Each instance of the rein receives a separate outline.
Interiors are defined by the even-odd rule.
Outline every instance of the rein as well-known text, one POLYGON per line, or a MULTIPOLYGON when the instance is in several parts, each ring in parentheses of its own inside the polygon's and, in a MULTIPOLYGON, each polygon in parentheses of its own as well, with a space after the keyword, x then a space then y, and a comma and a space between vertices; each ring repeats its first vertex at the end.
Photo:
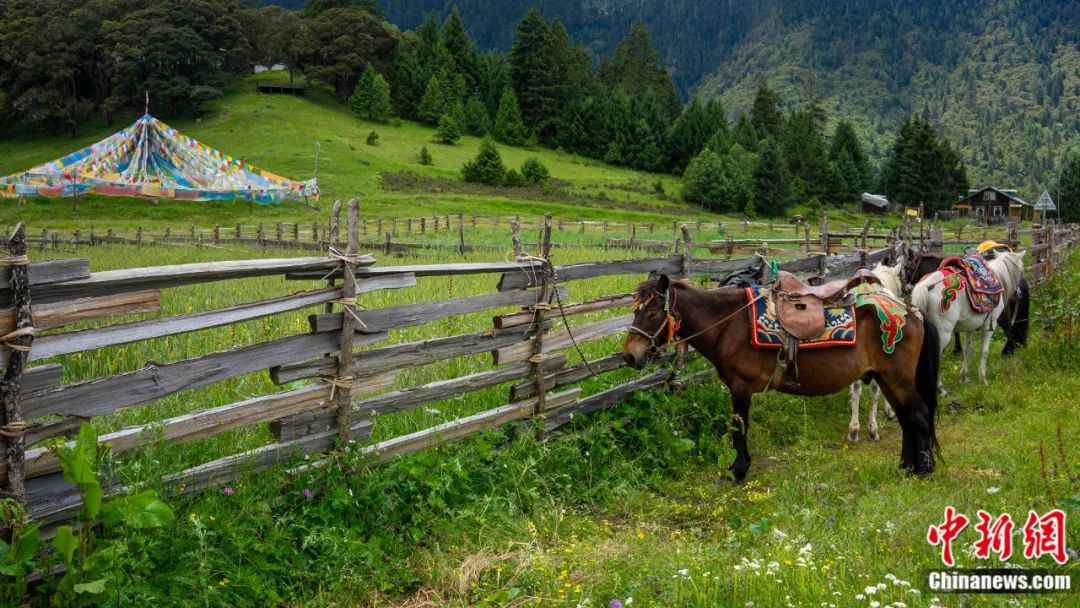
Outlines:
MULTIPOLYGON (((665 295, 665 320, 652 335, 633 325, 629 328, 629 332, 639 334, 650 341, 650 351, 656 352, 669 347, 687 343, 691 340, 709 331, 726 323, 739 314, 766 296, 764 294, 760 294, 717 322, 713 323, 690 335, 674 340, 675 334, 681 327, 681 320, 674 315, 670 303, 675 299, 673 287, 669 287, 668 291, 665 295), (657 345, 656 341, 666 327, 668 331, 668 338, 665 344, 657 345)), ((639 309, 648 305, 658 296, 655 292, 635 306, 639 309)))

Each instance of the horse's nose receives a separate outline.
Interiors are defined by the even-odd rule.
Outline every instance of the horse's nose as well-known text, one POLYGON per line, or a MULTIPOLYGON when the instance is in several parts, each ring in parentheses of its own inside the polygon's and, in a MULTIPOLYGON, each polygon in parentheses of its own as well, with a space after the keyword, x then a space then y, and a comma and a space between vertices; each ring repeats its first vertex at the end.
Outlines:
POLYGON ((636 367, 636 360, 635 356, 630 353, 624 352, 623 355, 624 362, 628 365, 632 367, 636 367))

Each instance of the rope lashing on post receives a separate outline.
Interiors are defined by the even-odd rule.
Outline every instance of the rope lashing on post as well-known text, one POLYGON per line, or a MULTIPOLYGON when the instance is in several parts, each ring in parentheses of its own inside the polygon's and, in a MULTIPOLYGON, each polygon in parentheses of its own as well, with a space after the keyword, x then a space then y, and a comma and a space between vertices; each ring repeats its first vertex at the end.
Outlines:
POLYGON ((28 255, 20 255, 18 256, 0 256, 0 266, 9 266, 28 265, 30 262, 28 255))
POLYGON ((336 395, 336 389, 351 390, 353 387, 354 376, 343 376, 341 377, 324 377, 320 378, 320 381, 331 385, 329 400, 333 401, 336 395))
POLYGON ((0 427, 0 436, 10 439, 17 439, 25 435, 28 426, 24 421, 19 421, 6 424, 0 427))
POLYGON ((330 301, 331 304, 339 304, 343 306, 344 311, 348 313, 359 325, 363 329, 367 329, 366 325, 356 313, 357 310, 363 310, 362 306, 358 304, 355 297, 350 298, 346 298, 338 298, 330 301))
POLYGON ((24 345, 14 342, 16 339, 27 336, 32 336, 36 335, 36 329, 32 326, 26 326, 0 336, 0 344, 12 350, 23 352, 27 352, 31 351, 31 346, 24 345))
MULTIPOLYGON (((366 255, 359 254, 351 255, 344 253, 332 246, 328 248, 328 256, 342 262, 343 265, 357 265, 364 261, 366 257, 366 255)), ((325 274, 320 280, 325 280, 330 278, 340 268, 334 268, 325 274)))

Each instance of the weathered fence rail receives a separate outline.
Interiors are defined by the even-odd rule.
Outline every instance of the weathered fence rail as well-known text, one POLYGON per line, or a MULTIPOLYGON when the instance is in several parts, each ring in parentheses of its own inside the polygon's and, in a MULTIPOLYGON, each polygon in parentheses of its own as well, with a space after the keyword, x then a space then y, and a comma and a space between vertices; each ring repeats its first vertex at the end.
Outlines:
MULTIPOLYGON (((730 259, 698 258, 688 225, 680 238, 681 253, 654 258, 549 266, 546 252, 556 223, 544 221, 539 256, 510 262, 377 266, 375 258, 357 254, 363 228, 351 201, 344 249, 330 248, 340 240, 336 220, 327 231, 325 256, 189 264, 90 273, 87 260, 31 262, 17 252, 26 235, 21 226, 7 242, 12 248, 9 270, 0 273, 0 295, 8 308, 0 310, 6 387, 1 392, 6 459, 0 464, 0 480, 37 521, 51 523, 71 518, 79 508, 79 494, 60 474, 56 457, 41 442, 70 434, 83 420, 146 405, 175 394, 264 370, 284 390, 116 430, 100 437, 118 457, 161 441, 180 443, 202 440, 243 427, 267 423, 274 440, 258 448, 200 463, 164 479, 176 493, 193 492, 224 483, 248 471, 294 461, 300 456, 327 452, 349 440, 374 464, 509 423, 535 419, 548 432, 566 423, 572 416, 610 407, 634 391, 669 383, 678 371, 666 367, 586 396, 576 383, 625 368, 617 353, 570 365, 565 350, 624 332, 630 322, 631 295, 624 292, 575 301, 578 282, 605 276, 663 273, 709 280, 765 264, 763 256, 730 259), (65 384, 60 379, 65 355, 215 328, 300 310, 310 310, 308 331, 169 363, 149 363, 133 371, 65 384), (167 288, 260 276, 328 282, 326 287, 220 309, 68 331, 67 324, 159 309, 167 288), (375 418, 498 386, 508 386, 508 404, 377 443, 370 443, 375 418), (403 303, 365 310, 359 296, 383 290, 409 290, 422 278, 479 274, 498 276, 491 293, 423 303, 403 303), (498 311, 489 330, 393 344, 391 331, 485 311, 498 311), (398 372, 419 366, 490 352, 490 369, 412 386, 398 386, 398 372), (611 316, 566 327, 567 319, 599 311, 611 316), (554 302, 565 302, 558 319, 544 317, 554 302), (27 369, 26 362, 62 358, 27 369)), ((890 256, 891 246, 832 256, 822 251, 782 262, 782 269, 825 276, 844 275, 890 256)), ((1076 225, 1032 229, 1032 274, 1040 280, 1062 264, 1065 251, 1080 239, 1076 225)), ((114 484, 108 492, 125 491, 114 484)))

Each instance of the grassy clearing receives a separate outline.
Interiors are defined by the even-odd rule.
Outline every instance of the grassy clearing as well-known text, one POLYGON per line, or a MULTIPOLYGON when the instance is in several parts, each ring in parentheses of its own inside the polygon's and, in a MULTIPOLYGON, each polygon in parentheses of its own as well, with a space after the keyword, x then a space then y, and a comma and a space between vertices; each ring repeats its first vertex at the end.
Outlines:
MULTIPOLYGON (((772 394, 757 398, 752 414, 751 449, 755 459, 748 484, 735 485, 724 478, 730 451, 722 434, 730 403, 719 384, 696 385, 680 397, 642 393, 633 404, 576 422, 576 433, 538 444, 529 434, 496 433, 400 460, 372 472, 348 455, 336 466, 290 480, 278 470, 237 480, 231 495, 215 492, 173 502, 183 517, 169 533, 136 535, 134 552, 116 560, 124 590, 104 605, 299 606, 607 606, 612 597, 639 606, 807 606, 935 605, 921 588, 924 569, 938 565, 938 550, 924 542, 927 525, 939 522, 946 504, 972 515, 978 508, 1022 518, 1030 508, 1041 512, 1077 494, 1080 458, 1074 445, 1078 352, 1069 333, 1037 331, 1031 346, 1011 361, 992 356, 991 386, 958 387, 939 421, 946 462, 930 479, 914 479, 898 472, 899 431, 885 422, 881 443, 846 443, 847 408, 844 396, 808 399, 772 394), (1044 441, 1053 472, 1047 482, 1040 474, 1039 443, 1044 441)), ((165 362, 306 330, 301 313, 64 358, 66 382, 134 369, 149 360, 165 362)), ((118 473, 127 480, 152 482, 168 472, 266 442, 269 433, 261 426, 182 446, 155 445, 123 460, 118 473)), ((255 374, 94 421, 106 431, 275 391, 263 374, 255 374)), ((204 285, 167 291, 162 316, 220 307, 308 286, 261 279, 231 283, 232 291, 204 285)), ((505 386, 376 420, 376 440, 505 403, 505 386)), ((268 255, 251 249, 153 248, 143 260, 131 246, 91 249, 95 270, 135 265, 268 255)), ((495 277, 424 278, 416 289, 363 296, 368 306, 491 292, 495 277)), ((1039 319, 1059 318, 1059 332, 1077 315, 1069 297, 1080 280, 1080 259, 1040 296, 1036 308, 1039 319)), ((486 357, 472 357, 406 371, 397 379, 400 387, 472 372, 490 365, 486 357)), ((489 315, 472 315, 393 333, 396 341, 490 328, 489 315)), ((1024 598, 941 595, 943 605, 1074 605, 1075 596, 1024 598)), ((625 276, 570 284, 573 301, 627 290, 637 279, 625 276)), ((559 251, 559 263, 620 256, 615 252, 573 248, 559 251)), ((586 346, 587 357, 601 356, 619 345, 614 339, 586 346)), ((945 379, 955 381, 959 361, 946 357, 945 379)), ((1075 502, 1069 532, 1077 538, 1075 502)), ((961 566, 978 565, 962 550, 961 566)), ((590 392, 615 379, 587 383, 590 392)))

